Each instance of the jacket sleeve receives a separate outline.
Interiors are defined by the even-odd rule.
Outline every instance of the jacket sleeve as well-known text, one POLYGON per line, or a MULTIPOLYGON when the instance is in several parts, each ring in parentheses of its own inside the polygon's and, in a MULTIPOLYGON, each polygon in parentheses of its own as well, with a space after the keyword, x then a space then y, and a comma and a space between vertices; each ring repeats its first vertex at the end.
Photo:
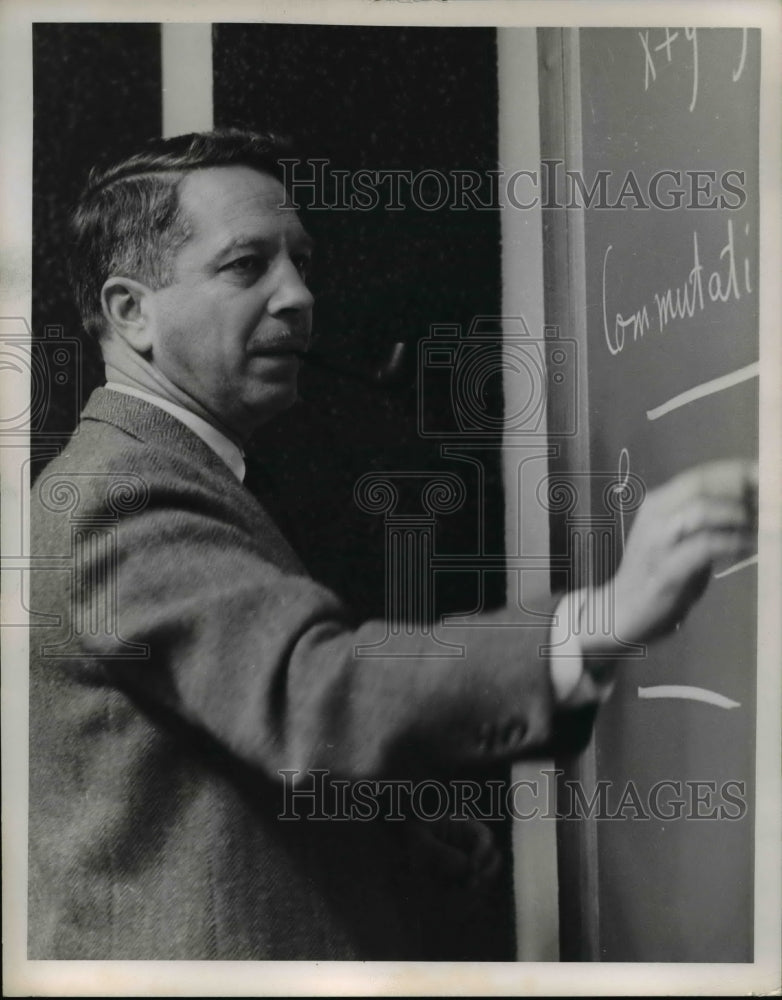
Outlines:
POLYGON ((95 594, 96 588, 115 588, 117 626, 113 633, 84 631, 83 645, 99 683, 109 683, 156 704, 209 735, 232 754, 276 779, 279 769, 328 769, 333 775, 351 778, 450 772, 461 767, 579 748, 590 733, 591 714, 557 712, 547 659, 538 650, 549 640, 548 616, 556 600, 545 601, 540 614, 512 619, 508 609, 479 616, 474 624, 439 628, 436 634, 445 647, 433 645, 428 629, 389 630, 384 621, 372 620, 355 627, 337 597, 302 573, 281 569, 260 541, 204 507, 154 496, 146 509, 123 519, 117 529, 116 572, 94 564, 87 546, 81 554, 82 577, 75 589, 75 612, 84 620, 86 602, 109 602, 110 594, 95 594), (147 654, 139 659, 122 656, 127 642, 146 645, 147 654))

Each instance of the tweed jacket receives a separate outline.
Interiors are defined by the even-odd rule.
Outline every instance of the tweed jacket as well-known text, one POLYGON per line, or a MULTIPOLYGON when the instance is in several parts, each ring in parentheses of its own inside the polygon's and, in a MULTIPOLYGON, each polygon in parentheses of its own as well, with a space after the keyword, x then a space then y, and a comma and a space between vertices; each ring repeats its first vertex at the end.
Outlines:
MULTIPOLYGON (((28 957, 46 959, 409 959, 423 956, 413 891, 419 877, 400 848, 399 823, 286 819, 285 772, 300 771, 315 790, 319 773, 347 780, 455 775, 489 763, 580 747, 587 738, 592 715, 557 712, 546 660, 537 653, 546 629, 506 626, 507 616, 485 614, 477 627, 448 628, 447 641, 463 646, 461 658, 432 658, 422 634, 398 634, 382 645, 387 631, 383 621, 355 622, 333 594, 309 578, 269 515, 209 447, 174 417, 145 401, 100 388, 93 393, 74 437, 32 488, 29 878, 28 957), (356 649, 374 644, 382 654, 363 658, 356 649)), ((298 797, 305 811, 318 812, 315 793, 298 797)))

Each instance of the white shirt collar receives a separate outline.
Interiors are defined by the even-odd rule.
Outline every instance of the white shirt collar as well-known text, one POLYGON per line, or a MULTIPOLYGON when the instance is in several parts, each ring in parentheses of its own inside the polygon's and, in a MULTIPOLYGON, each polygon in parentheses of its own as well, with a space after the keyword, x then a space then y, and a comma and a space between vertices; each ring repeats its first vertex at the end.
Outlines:
POLYGON ((145 400, 157 406, 170 414, 186 426, 207 444, 226 464, 239 481, 243 482, 245 471, 245 464, 242 452, 238 446, 207 421, 183 407, 166 399, 136 388, 113 382, 107 382, 106 388, 145 400))

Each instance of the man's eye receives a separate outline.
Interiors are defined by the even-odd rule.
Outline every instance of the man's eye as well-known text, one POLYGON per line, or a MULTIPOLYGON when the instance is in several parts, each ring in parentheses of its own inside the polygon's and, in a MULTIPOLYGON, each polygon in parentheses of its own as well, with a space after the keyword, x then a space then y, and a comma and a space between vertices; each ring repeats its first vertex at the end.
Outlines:
POLYGON ((248 276, 254 274, 259 274, 263 269, 263 262, 259 256, 255 255, 246 255, 229 262, 224 267, 225 270, 244 276, 248 276))
POLYGON ((292 258, 293 263, 302 279, 306 280, 310 272, 311 266, 311 258, 307 255, 297 255, 292 258))

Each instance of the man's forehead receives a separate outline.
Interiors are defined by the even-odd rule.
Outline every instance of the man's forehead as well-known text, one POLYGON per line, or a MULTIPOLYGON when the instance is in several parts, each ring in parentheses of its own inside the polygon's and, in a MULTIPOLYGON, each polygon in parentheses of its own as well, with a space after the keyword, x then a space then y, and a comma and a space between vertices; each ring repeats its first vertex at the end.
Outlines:
POLYGON ((198 169, 186 174, 179 186, 179 205, 189 224, 191 237, 210 236, 250 229, 254 226, 274 228, 282 224, 286 229, 302 229, 295 211, 290 205, 286 205, 286 193, 283 185, 276 177, 245 165, 232 165, 198 169))

